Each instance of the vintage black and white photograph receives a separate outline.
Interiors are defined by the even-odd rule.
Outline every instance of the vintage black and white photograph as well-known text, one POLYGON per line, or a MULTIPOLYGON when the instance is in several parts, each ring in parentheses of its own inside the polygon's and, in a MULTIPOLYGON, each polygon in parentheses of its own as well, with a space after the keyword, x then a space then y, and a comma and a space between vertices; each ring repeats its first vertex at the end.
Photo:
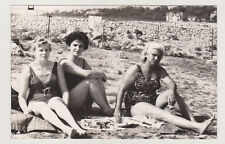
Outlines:
POLYGON ((11 108, 10 113, 11 139, 185 139, 192 140, 200 139, 213 140, 217 139, 217 105, 217 60, 218 56, 217 49, 218 42, 217 29, 217 5, 31 5, 15 5, 10 5, 10 33, 11 39, 10 43, 11 65, 11 108))

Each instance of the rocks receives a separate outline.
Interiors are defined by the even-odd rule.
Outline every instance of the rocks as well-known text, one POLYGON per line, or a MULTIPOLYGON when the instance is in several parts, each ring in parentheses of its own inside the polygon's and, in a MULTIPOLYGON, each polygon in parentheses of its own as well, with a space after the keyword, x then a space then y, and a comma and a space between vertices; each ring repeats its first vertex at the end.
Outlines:
POLYGON ((11 55, 25 56, 24 55, 24 53, 22 48, 15 43, 13 41, 11 44, 11 55))
POLYGON ((36 36, 34 31, 30 31, 22 33, 22 39, 27 40, 34 40, 36 36))
POLYGON ((112 49, 119 50, 121 49, 121 47, 120 43, 116 42, 110 42, 109 45, 112 49))
MULTIPOLYGON (((103 40, 105 43, 103 47, 100 42, 96 41, 90 42, 93 46, 98 47, 110 49, 121 49, 134 50, 139 49, 139 46, 144 46, 144 43, 150 41, 158 41, 162 42, 166 45, 170 45, 171 48, 168 54, 172 54, 178 55, 178 53, 189 56, 198 57, 203 57, 209 54, 208 53, 207 50, 215 51, 213 56, 216 56, 217 46, 217 28, 216 24, 208 23, 179 22, 175 23, 163 22, 156 22, 134 21, 105 21, 104 26, 104 36, 107 38, 103 40), (196 56, 195 50, 198 46, 201 50, 196 56), (213 41, 214 46, 211 48, 209 48, 213 41), (180 50, 176 51, 178 47, 180 50)), ((68 34, 76 29, 78 29, 87 33, 90 39, 94 38, 93 37, 93 31, 88 26, 88 22, 86 18, 66 17, 51 17, 51 26, 50 33, 54 38, 52 41, 56 43, 63 42, 68 34)), ((46 24, 48 22, 45 16, 27 16, 13 15, 12 18, 12 31, 16 30, 20 30, 22 37, 26 40, 33 40, 36 34, 46 35, 46 31, 47 27, 46 24)))
POLYGON ((63 50, 61 49, 59 50, 57 50, 57 54, 62 54, 63 52, 63 50))

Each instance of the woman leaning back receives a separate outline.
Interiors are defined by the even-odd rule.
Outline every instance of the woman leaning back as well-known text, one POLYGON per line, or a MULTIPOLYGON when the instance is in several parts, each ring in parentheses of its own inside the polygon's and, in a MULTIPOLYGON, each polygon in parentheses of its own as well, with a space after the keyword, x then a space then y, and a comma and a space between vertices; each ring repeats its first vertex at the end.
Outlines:
POLYGON ((59 128, 64 132, 71 138, 72 138, 78 134, 79 135, 85 134, 85 130, 81 128, 78 124, 74 119, 67 107, 67 102, 63 101, 61 94, 63 98, 68 97, 69 93, 67 88, 65 84, 65 80, 63 72, 61 66, 56 62, 50 61, 49 58, 51 51, 51 44, 47 39, 43 38, 38 38, 34 44, 35 60, 26 67, 24 69, 21 75, 19 93, 18 97, 20 106, 22 110, 25 114, 30 114, 41 115, 44 119, 48 121, 52 124, 59 128), (61 119, 62 119, 70 125, 64 124, 61 119), (29 93, 27 92, 29 88, 29 93))
POLYGON ((211 118, 201 123, 196 122, 194 118, 183 99, 177 92, 176 84, 173 80, 168 74, 166 70, 159 64, 163 56, 163 46, 159 43, 150 42, 146 44, 146 49, 142 51, 141 62, 137 64, 130 67, 126 73, 122 82, 117 96, 117 100, 114 113, 114 116, 117 117, 117 120, 121 120, 121 107, 123 99, 125 103, 125 108, 132 116, 143 115, 147 117, 152 118, 159 120, 165 121, 183 128, 191 129, 199 133, 204 133, 204 132, 214 119, 214 116, 211 118), (167 105, 174 106, 175 110, 179 111, 183 117, 176 116, 171 113, 167 111, 163 110, 167 105), (155 91, 160 88, 160 79, 168 85, 168 90, 158 95, 155 91))
POLYGON ((77 31, 75 31, 71 33, 66 37, 66 43, 70 52, 67 58, 64 58, 60 60, 60 64, 62 67, 64 71, 65 76, 70 95, 70 97, 68 101, 69 108, 72 113, 75 113, 79 111, 88 110, 91 108, 93 101, 97 103, 100 107, 103 112, 104 115, 111 116, 113 115, 113 110, 107 102, 105 89, 103 83, 107 79, 105 74, 101 71, 91 70, 91 67, 83 57, 81 57, 83 50, 84 52, 87 48, 88 50, 89 41, 88 37, 83 32, 77 31))

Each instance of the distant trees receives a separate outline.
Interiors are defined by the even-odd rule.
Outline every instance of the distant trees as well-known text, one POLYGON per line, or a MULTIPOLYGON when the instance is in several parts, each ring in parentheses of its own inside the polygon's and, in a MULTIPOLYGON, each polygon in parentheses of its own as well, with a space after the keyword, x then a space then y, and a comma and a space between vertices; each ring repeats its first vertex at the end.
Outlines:
MULTIPOLYGON (((112 19, 135 20, 157 21, 166 21, 166 13, 171 12, 177 13, 179 12, 183 12, 183 20, 185 21, 187 20, 189 16, 194 16, 198 19, 203 19, 206 21, 210 21, 210 14, 218 9, 214 6, 177 6, 170 9, 169 10, 167 6, 160 6, 153 9, 151 9, 148 7, 145 8, 140 6, 125 6, 127 7, 114 8, 110 9, 106 8, 102 9, 99 9, 99 12, 95 15, 101 16, 107 19, 107 18, 112 19)), ((54 16, 82 16, 84 17, 89 15, 85 13, 91 9, 87 10, 79 10, 81 11, 75 10, 73 10, 69 12, 65 11, 60 12, 57 10, 51 13, 50 14, 54 16)), ((216 17, 212 20, 216 23, 216 17)))
POLYGON ((202 20, 200 19, 205 19, 205 21, 210 21, 210 14, 218 9, 214 6, 177 6, 179 7, 175 7, 169 10, 170 11, 175 13, 178 12, 183 12, 183 20, 185 21, 187 20, 189 16, 195 16, 196 18, 202 20))
POLYGON ((136 7, 130 6, 129 6, 122 8, 104 9, 100 9, 99 14, 104 17, 108 17, 127 20, 142 20, 159 21, 165 21, 166 19, 166 13, 168 10, 167 6, 161 6, 154 9, 139 7, 141 6, 136 7))

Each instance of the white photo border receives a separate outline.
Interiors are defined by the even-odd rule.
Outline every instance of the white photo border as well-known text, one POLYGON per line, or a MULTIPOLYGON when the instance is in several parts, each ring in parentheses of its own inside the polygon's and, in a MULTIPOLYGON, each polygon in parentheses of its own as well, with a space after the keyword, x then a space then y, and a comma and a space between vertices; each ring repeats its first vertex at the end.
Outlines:
POLYGON ((0 138, 2 138, 4 143, 20 144, 41 143, 78 143, 124 143, 149 143, 153 144, 164 143, 172 144, 183 143, 196 143, 200 144, 219 143, 224 143, 223 136, 225 136, 224 132, 225 128, 224 118, 225 108, 224 104, 225 100, 224 94, 225 90, 224 86, 225 76, 224 77, 225 71, 225 51, 224 47, 225 29, 225 1, 215 0, 188 0, 184 1, 176 0, 106 0, 85 0, 87 1, 79 0, 56 0, 19 0, 10 0, 8 1, 1 2, 1 7, 0 11, 1 19, 1 40, 0 57, 1 67, 0 81, 1 79, 0 87, 1 91, 0 110, 1 115, 0 118, 0 138), (217 110, 218 114, 217 116, 218 120, 217 127, 217 139, 201 140, 194 140, 186 139, 180 140, 166 139, 162 140, 158 139, 148 139, 132 140, 112 139, 108 140, 92 139, 61 140, 57 139, 43 140, 37 140, 31 139, 21 140, 23 139, 15 140, 11 139, 10 120, 10 84, 11 64, 10 45, 11 19, 11 13, 10 9, 11 5, 216 5, 217 7, 218 18, 217 22, 218 26, 218 40, 217 79, 217 98, 218 104, 217 110))

